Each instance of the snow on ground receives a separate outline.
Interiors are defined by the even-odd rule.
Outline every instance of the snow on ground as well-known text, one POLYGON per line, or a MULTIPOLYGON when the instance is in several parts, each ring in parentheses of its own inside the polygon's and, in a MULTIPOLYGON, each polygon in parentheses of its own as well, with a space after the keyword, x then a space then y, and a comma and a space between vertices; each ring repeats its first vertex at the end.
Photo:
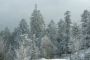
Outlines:
POLYGON ((86 59, 90 60, 90 48, 87 49, 81 50, 80 50, 72 55, 71 58, 71 60, 86 60, 86 59))
POLYGON ((47 59, 44 58, 40 59, 36 59, 39 60, 71 60, 69 59, 47 59))

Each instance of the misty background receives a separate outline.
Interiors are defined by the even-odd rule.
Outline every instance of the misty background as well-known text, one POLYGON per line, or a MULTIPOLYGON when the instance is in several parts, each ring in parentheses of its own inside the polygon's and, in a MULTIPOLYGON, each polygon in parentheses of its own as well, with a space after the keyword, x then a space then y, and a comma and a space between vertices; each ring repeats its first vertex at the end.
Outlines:
POLYGON ((41 12, 43 16, 45 22, 48 24, 51 19, 52 21, 52 19, 56 22, 57 22, 62 18, 63 20, 64 16, 63 18, 65 11, 69 10, 70 12, 71 10, 71 20, 72 22, 76 22, 79 23, 81 18, 82 17, 80 17, 83 12, 85 9, 90 10, 90 0, 0 0, 0 28, 1 28, 0 30, 3 30, 6 26, 10 28, 12 30, 18 25, 20 20, 23 18, 28 22, 28 25, 30 21, 30 17, 32 12, 35 7, 34 7, 36 3, 38 6, 38 8, 41 12))

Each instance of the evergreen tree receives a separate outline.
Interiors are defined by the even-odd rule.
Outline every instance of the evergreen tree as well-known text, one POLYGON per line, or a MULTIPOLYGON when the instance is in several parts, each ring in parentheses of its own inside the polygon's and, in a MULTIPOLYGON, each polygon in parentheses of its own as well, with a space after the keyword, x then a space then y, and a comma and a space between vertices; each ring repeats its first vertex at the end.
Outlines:
POLYGON ((20 22, 19 26, 16 28, 12 34, 12 37, 13 41, 11 42, 15 41, 14 42, 13 44, 14 48, 18 48, 18 47, 20 40, 20 35, 24 34, 28 34, 29 33, 29 29, 27 24, 25 20, 23 18, 20 22))
POLYGON ((11 34, 11 33, 8 27, 7 27, 2 31, 1 35, 2 33, 2 39, 4 40, 3 44, 4 43, 5 50, 4 51, 4 60, 8 59, 6 58, 10 59, 13 57, 10 56, 11 52, 9 53, 10 48, 9 50, 11 42, 10 40, 11 34))
POLYGON ((5 46, 4 55, 4 60, 14 60, 15 56, 14 53, 14 49, 12 49, 12 43, 13 39, 12 41, 11 36, 12 35, 9 29, 8 28, 7 26, 5 29, 6 30, 3 30, 0 34, 4 42, 4 48, 5 46))
POLYGON ((74 23, 72 27, 72 30, 71 39, 73 43, 72 42, 73 47, 72 45, 72 50, 73 52, 78 51, 81 47, 81 30, 79 26, 78 27, 77 23, 74 23))
POLYGON ((83 18, 81 18, 82 26, 82 37, 83 35, 82 39, 83 37, 82 42, 83 40, 82 44, 82 48, 86 48, 89 47, 85 45, 87 45, 88 37, 87 39, 87 34, 88 22, 88 13, 90 13, 86 10, 84 10, 84 12, 81 17, 83 18))
POLYGON ((53 20, 51 20, 51 22, 49 24, 47 29, 48 35, 50 39, 53 43, 54 44, 56 45, 56 35, 57 31, 56 26, 53 20))
POLYGON ((32 14, 31 19, 30 25, 31 27, 31 31, 32 35, 35 34, 36 34, 36 37, 39 37, 43 31, 44 29, 44 21, 42 16, 39 9, 38 11, 37 9, 37 5, 35 5, 35 8, 32 14))
POLYGON ((88 18, 87 27, 86 32, 87 30, 86 41, 86 47, 89 48, 90 46, 90 12, 88 12, 88 18))
POLYGON ((36 39, 33 35, 33 40, 30 39, 28 35, 29 34, 21 34, 20 37, 19 41, 20 39, 19 44, 19 48, 15 50, 16 52, 16 56, 17 54, 16 60, 29 60, 38 59, 40 55, 40 53, 39 49, 36 45, 35 40, 36 39))
POLYGON ((58 46, 57 44, 58 48, 58 51, 57 51, 59 55, 64 54, 66 46, 64 45, 66 44, 65 37, 65 23, 61 18, 60 21, 58 23, 58 31, 57 38, 58 46))
POLYGON ((23 18, 20 22, 19 26, 20 32, 21 34, 25 34, 29 33, 29 29, 27 23, 23 18))
POLYGON ((19 44, 21 41, 20 35, 25 34, 27 34, 29 30, 28 31, 28 26, 25 20, 23 18, 20 22, 19 26, 13 31, 15 32, 12 32, 10 39, 11 45, 10 46, 12 47, 9 48, 11 52, 12 55, 11 55, 13 59, 12 60, 14 60, 15 57, 16 59, 16 52, 15 51, 17 48, 18 50, 20 45, 19 44))
POLYGON ((70 42, 69 43, 70 39, 70 26, 71 22, 70 15, 70 11, 66 11, 65 14, 65 32, 66 36, 65 34, 66 45, 65 43, 66 46, 65 53, 69 53, 70 52, 69 49, 69 45, 68 45, 70 42))
POLYGON ((36 44, 36 36, 37 35, 33 34, 32 41, 32 46, 31 55, 31 59, 39 59, 40 57, 40 52, 38 46, 36 44))
POLYGON ((80 30, 78 25, 76 24, 78 23, 74 23, 72 27, 72 35, 74 39, 75 39, 79 38, 79 34, 80 34, 79 30, 80 30))
MULTIPOLYGON (((33 51, 33 40, 31 40, 28 36, 28 34, 22 34, 21 36, 20 34, 21 40, 21 42, 19 42, 20 46, 19 45, 19 49, 16 50, 17 56, 16 60, 29 60, 34 59, 32 57, 33 53, 32 55, 33 51)), ((37 53, 39 53, 38 50, 37 53)), ((35 50, 34 52, 36 52, 35 50)), ((36 48, 35 47, 35 49, 36 49, 36 48)), ((35 55, 34 56, 35 58, 35 55)))
POLYGON ((4 43, 5 41, 8 45, 10 41, 9 42, 11 34, 9 28, 7 27, 3 30, 5 31, 2 31, 3 36, 2 34, 2 36, 4 40, 4 43))
POLYGON ((4 54, 5 51, 4 42, 1 36, 0 37, 0 60, 4 60, 5 56, 5 52, 4 54))

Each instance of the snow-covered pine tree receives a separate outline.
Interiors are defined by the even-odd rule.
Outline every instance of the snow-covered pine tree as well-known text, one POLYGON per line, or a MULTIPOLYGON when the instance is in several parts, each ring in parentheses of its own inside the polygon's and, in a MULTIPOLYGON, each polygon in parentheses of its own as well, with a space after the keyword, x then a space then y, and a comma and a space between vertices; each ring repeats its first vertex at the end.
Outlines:
POLYGON ((81 47, 81 31, 80 26, 77 25, 77 23, 74 23, 72 27, 71 37, 72 45, 73 45, 72 48, 72 52, 78 51, 81 47))
POLYGON ((35 41, 30 39, 28 36, 28 34, 22 34, 24 35, 20 35, 21 39, 21 42, 19 42, 19 46, 20 44, 19 49, 16 50, 17 56, 16 60, 29 60, 38 59, 39 57, 40 52, 39 51, 38 47, 35 45, 35 41))
POLYGON ((4 30, 4 31, 1 32, 1 36, 3 40, 4 46, 5 47, 4 50, 4 60, 11 60, 14 59, 13 52, 12 53, 10 48, 11 48, 10 44, 11 46, 11 33, 9 29, 8 28, 7 26, 4 30), (12 55, 11 56, 11 54, 12 54, 12 55), (9 59, 7 59, 7 58, 8 58, 9 59))
POLYGON ((87 27, 86 32, 87 30, 86 42, 86 47, 89 48, 90 46, 90 12, 88 12, 88 18, 87 27))
POLYGON ((71 25, 70 12, 71 11, 66 11, 65 14, 65 43, 66 41, 65 46, 66 46, 65 51, 66 54, 71 52, 69 50, 70 38, 70 26, 71 28, 70 24, 71 25))
POLYGON ((52 20, 51 20, 48 26, 47 30, 48 36, 54 45, 58 44, 56 43, 56 39, 57 35, 55 34, 57 34, 57 30, 55 22, 52 20))
POLYGON ((39 59, 40 57, 40 51, 38 45, 37 47, 35 40, 36 42, 36 36, 37 35, 33 34, 32 41, 32 50, 31 59, 39 59))
POLYGON ((5 51, 4 42, 1 36, 0 37, 0 60, 4 60, 5 56, 5 52, 4 54, 5 51))
POLYGON ((85 48, 89 47, 87 45, 88 41, 87 43, 88 39, 87 36, 88 36, 87 32, 89 31, 87 31, 88 25, 88 17, 89 13, 88 10, 84 10, 84 11, 81 17, 83 18, 81 18, 82 26, 82 49, 85 48))
MULTIPOLYGON (((28 26, 25 20, 23 18, 20 22, 19 26, 15 29, 11 36, 11 40, 10 38, 11 42, 11 49, 10 47, 12 54, 13 58, 15 58, 16 57, 16 53, 15 50, 20 48, 19 47, 19 45, 20 47, 19 42, 22 42, 20 41, 21 39, 20 35, 25 34, 27 34, 29 30, 28 31, 28 26)), ((15 59, 11 59, 13 60, 15 59)))
POLYGON ((79 38, 80 30, 79 25, 78 27, 77 23, 74 23, 72 27, 72 35, 75 40, 79 38))
POLYGON ((35 5, 35 10, 34 8, 33 12, 31 16, 31 19, 30 24, 31 32, 32 36, 34 34, 36 34, 36 38, 38 38, 40 36, 44 29, 44 24, 45 26, 44 21, 42 15, 40 12, 40 10, 37 10, 37 5, 35 5))
POLYGON ((24 19, 21 20, 19 26, 15 29, 14 32, 12 33, 12 40, 14 40, 12 41, 14 48, 18 48, 19 45, 19 42, 20 42, 20 35, 22 35, 22 34, 28 34, 29 33, 29 28, 28 28, 28 25, 27 22, 24 19), (14 42, 13 42, 14 41, 14 42))
POLYGON ((21 40, 21 42, 19 42, 19 49, 16 50, 17 56, 16 60, 30 60, 31 58, 31 54, 32 44, 32 40, 28 38, 28 34, 22 34, 21 36, 20 34, 21 40))
POLYGON ((57 53, 58 51, 58 55, 64 54, 65 51, 64 51, 66 47, 65 44, 66 44, 65 37, 65 23, 61 18, 60 21, 58 23, 58 28, 57 39, 58 45, 57 43, 58 49, 57 53))
POLYGON ((29 32, 29 30, 27 22, 26 23, 25 19, 22 19, 20 22, 19 27, 21 35, 22 34, 28 34, 29 32))

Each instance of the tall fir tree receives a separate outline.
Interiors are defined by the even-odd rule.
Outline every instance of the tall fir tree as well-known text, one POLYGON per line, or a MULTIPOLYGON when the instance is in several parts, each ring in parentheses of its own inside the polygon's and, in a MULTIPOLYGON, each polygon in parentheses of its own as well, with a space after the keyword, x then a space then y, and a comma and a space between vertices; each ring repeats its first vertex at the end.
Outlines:
POLYGON ((90 12, 88 12, 88 18, 87 27, 86 32, 87 30, 86 41, 86 47, 89 48, 90 46, 90 12))
POLYGON ((54 44, 56 45, 56 35, 57 37, 56 33, 57 35, 57 30, 55 22, 52 20, 51 20, 49 24, 47 29, 48 35, 50 39, 53 43, 54 44))
POLYGON ((86 36, 88 36, 87 32, 89 31, 87 31, 88 25, 88 20, 89 22, 88 15, 89 15, 88 12, 89 14, 88 10, 84 10, 84 12, 81 17, 83 18, 81 18, 82 26, 82 39, 83 37, 82 42, 82 49, 85 48, 89 47, 87 45, 88 37, 86 36))
POLYGON ((20 22, 19 27, 21 34, 28 34, 29 32, 29 30, 27 22, 26 23, 25 19, 22 19, 20 22))
MULTIPOLYGON (((19 39, 20 39, 20 35, 27 34, 29 33, 29 28, 28 28, 28 25, 27 22, 23 19, 20 22, 19 26, 16 28, 15 31, 13 32, 13 35, 12 35, 16 43, 17 42, 17 43, 21 41, 19 39)), ((19 47, 17 46, 17 47, 19 47)), ((17 44, 18 45, 18 44, 17 44)))
POLYGON ((14 60, 15 57, 16 59, 16 54, 15 50, 18 49, 19 49, 20 44, 19 44, 21 41, 20 35, 24 34, 28 34, 28 30, 29 32, 28 27, 28 26, 25 20, 23 18, 20 22, 19 26, 13 31, 15 32, 12 32, 10 39, 11 43, 10 47, 11 46, 10 50, 11 49, 10 51, 12 52, 12 55, 11 55, 13 59, 10 60, 14 60))
POLYGON ((10 52, 9 54, 9 51, 11 47, 10 48, 11 42, 10 38, 11 34, 11 33, 8 27, 6 27, 2 33, 3 34, 2 37, 4 41, 4 46, 5 48, 4 53, 5 55, 4 60, 7 60, 7 58, 10 59, 13 57, 9 55, 12 53, 10 52))
POLYGON ((32 50, 31 55, 31 59, 36 59, 40 58, 40 51, 37 45, 36 44, 36 36, 37 35, 33 34, 32 41, 32 50))
POLYGON ((71 52, 69 51, 69 47, 70 35, 70 29, 71 25, 70 27, 71 22, 70 15, 70 11, 66 11, 65 14, 65 28, 66 38, 65 36, 66 44, 66 48, 65 52, 67 53, 71 52))
POLYGON ((37 39, 39 36, 40 36, 44 29, 44 24, 45 26, 44 21, 42 15, 40 12, 40 10, 37 10, 37 5, 35 5, 35 10, 34 8, 32 15, 31 16, 30 27, 31 25, 30 29, 31 27, 31 33, 32 35, 35 34, 37 39))
POLYGON ((77 25, 77 23, 74 23, 71 30, 73 30, 71 32, 71 36, 72 46, 73 44, 72 48, 72 52, 78 51, 81 47, 81 30, 80 26, 77 25))
POLYGON ((58 45, 57 43, 58 49, 58 51, 57 51, 59 55, 60 55, 64 54, 66 46, 65 43, 66 45, 65 36, 65 23, 61 18, 60 21, 58 23, 58 28, 57 39, 58 45))
POLYGON ((76 24, 78 23, 74 23, 72 27, 72 35, 74 39, 75 39, 79 38, 80 30, 78 25, 76 24))
POLYGON ((4 51, 5 53, 4 49, 5 51, 4 42, 1 36, 0 37, 0 60, 4 60, 5 56, 4 51))
POLYGON ((4 51, 4 60, 14 60, 15 56, 14 53, 14 49, 12 49, 12 43, 13 39, 11 39, 12 37, 12 35, 9 29, 8 28, 7 26, 5 29, 5 30, 0 33, 0 35, 1 35, 4 42, 4 48, 5 46, 4 51))
POLYGON ((20 34, 21 40, 22 41, 18 43, 20 43, 19 49, 16 49, 16 52, 17 56, 16 60, 27 60, 38 59, 39 53, 39 51, 35 44, 35 41, 30 39, 28 35, 29 34, 22 34, 21 36, 20 34))

